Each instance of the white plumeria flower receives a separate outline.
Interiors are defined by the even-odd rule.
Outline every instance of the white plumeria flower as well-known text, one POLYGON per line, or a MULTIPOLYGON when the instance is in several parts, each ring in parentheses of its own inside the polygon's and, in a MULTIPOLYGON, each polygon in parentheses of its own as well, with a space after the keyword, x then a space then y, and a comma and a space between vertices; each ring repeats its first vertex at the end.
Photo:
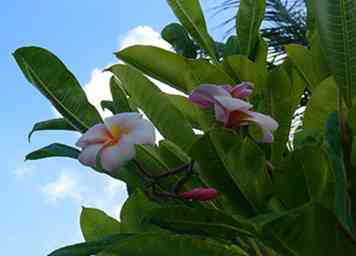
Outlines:
POLYGON ((83 149, 79 156, 79 161, 84 165, 94 167, 96 166, 98 160, 103 168, 108 171, 112 171, 121 167, 127 162, 135 157, 135 144, 155 144, 155 130, 153 125, 150 121, 143 119, 141 114, 133 112, 127 113, 120 113, 105 119, 103 124, 97 124, 84 133, 75 145, 83 149))

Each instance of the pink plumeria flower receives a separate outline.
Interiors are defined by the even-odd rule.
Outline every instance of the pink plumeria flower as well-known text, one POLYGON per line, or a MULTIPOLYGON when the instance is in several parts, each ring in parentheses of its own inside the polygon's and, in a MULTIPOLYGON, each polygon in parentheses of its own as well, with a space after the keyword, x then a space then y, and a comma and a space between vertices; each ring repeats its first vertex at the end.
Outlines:
POLYGON ((83 149, 79 156, 79 161, 84 165, 93 167, 97 166, 97 159, 103 168, 108 171, 112 171, 121 167, 135 156, 135 144, 155 144, 155 132, 153 124, 150 121, 143 119, 141 114, 132 112, 133 113, 121 113, 105 119, 103 124, 97 124, 84 133, 81 138, 77 142, 75 145, 83 149))
POLYGON ((278 123, 269 116, 258 113, 251 110, 253 106, 249 103, 241 99, 251 95, 253 89, 252 84, 246 82, 232 88, 224 86, 204 85, 199 86, 196 90, 194 90, 190 97, 191 101, 200 106, 205 108, 214 107, 216 120, 224 123, 224 127, 231 128, 246 125, 253 123, 257 124, 261 128, 263 135, 262 141, 266 143, 273 143, 273 131, 278 128, 278 123))
POLYGON ((214 199, 218 196, 218 191, 213 188, 195 188, 190 191, 186 192, 182 192, 178 194, 178 196, 185 199, 201 201, 206 201, 214 199))

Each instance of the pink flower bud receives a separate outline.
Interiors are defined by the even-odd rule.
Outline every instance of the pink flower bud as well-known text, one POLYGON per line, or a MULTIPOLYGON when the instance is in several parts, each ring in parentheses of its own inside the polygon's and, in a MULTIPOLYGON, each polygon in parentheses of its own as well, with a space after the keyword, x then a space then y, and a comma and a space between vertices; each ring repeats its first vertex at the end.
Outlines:
POLYGON ((218 196, 218 192, 216 189, 212 188, 195 188, 190 191, 186 192, 182 192, 178 194, 181 198, 193 200, 202 201, 206 201, 214 199, 218 196))

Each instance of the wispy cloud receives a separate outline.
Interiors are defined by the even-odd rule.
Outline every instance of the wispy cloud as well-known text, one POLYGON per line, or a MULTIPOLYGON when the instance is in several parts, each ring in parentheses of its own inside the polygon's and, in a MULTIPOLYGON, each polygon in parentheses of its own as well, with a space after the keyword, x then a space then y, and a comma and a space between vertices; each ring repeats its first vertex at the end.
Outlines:
POLYGON ((16 178, 20 179, 24 179, 24 178, 32 175, 34 171, 34 167, 27 164, 23 164, 23 165, 16 168, 13 172, 16 178))
POLYGON ((68 170, 64 170, 60 172, 60 173, 57 179, 49 183, 44 185, 41 190, 44 194, 49 202, 54 203, 58 202, 59 200, 70 199, 78 201, 81 201, 83 197, 83 192, 85 191, 85 187, 80 183, 79 176, 75 172, 68 170))

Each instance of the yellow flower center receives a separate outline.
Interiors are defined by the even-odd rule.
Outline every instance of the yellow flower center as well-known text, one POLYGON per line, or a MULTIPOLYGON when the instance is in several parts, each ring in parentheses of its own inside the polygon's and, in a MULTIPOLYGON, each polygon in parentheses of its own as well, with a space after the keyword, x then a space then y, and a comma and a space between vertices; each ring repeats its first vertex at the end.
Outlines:
POLYGON ((130 131, 131 130, 127 128, 123 128, 118 126, 114 126, 113 128, 112 126, 111 132, 112 138, 111 136, 112 144, 118 144, 120 141, 123 135, 128 134, 130 131))

